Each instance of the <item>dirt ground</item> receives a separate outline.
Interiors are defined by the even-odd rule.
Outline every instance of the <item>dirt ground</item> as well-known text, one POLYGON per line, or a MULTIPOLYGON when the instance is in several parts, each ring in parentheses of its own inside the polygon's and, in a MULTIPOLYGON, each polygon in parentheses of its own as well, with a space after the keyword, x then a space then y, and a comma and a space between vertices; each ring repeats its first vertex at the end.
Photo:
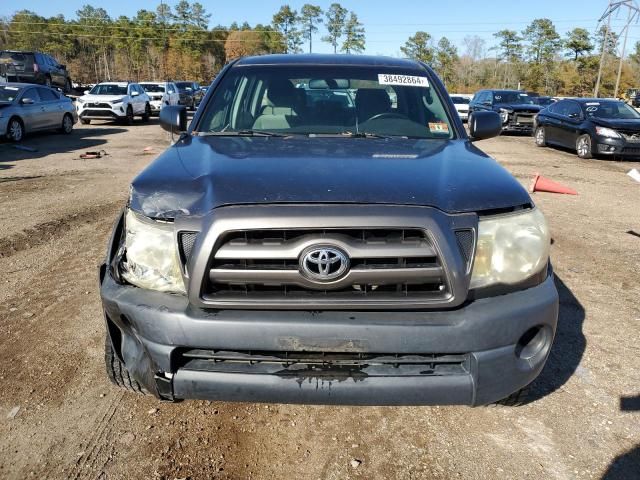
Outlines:
POLYGON ((535 402, 519 408, 493 407, 367 408, 244 404, 192 401, 172 405, 122 392, 108 383, 103 364, 104 329, 97 286, 97 271, 116 212, 124 204, 130 180, 170 142, 154 121, 129 127, 110 124, 78 126, 72 135, 38 135, 25 141, 38 152, 21 151, 0 142, 0 470, 0 478, 129 479, 247 479, 295 478, 300 479, 495 479, 632 479, 640 476, 640 185, 624 174, 640 162, 583 161, 570 152, 534 147, 531 137, 502 137, 477 143, 510 170, 525 185, 536 171, 577 189, 578 197, 536 193, 534 199, 547 215, 553 234, 552 254, 561 300, 559 328, 550 360, 534 387, 535 402), (92 160, 78 159, 80 152, 104 149, 109 156, 92 160), (151 155, 142 151, 152 145, 151 155))

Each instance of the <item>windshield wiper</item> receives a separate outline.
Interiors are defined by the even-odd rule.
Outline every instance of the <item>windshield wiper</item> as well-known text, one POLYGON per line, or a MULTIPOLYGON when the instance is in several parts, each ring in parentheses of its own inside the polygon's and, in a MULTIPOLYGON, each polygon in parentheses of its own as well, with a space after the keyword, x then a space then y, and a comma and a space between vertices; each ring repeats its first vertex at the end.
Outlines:
POLYGON ((233 131, 220 131, 200 132, 198 136, 245 136, 250 137, 254 136, 267 137, 285 137, 289 135, 266 131, 254 130, 248 129, 243 130, 233 131))
POLYGON ((368 132, 359 131, 357 132, 345 131, 338 134, 343 137, 354 138, 375 138, 379 139, 398 138, 407 138, 406 136, 398 135, 385 135, 368 132))

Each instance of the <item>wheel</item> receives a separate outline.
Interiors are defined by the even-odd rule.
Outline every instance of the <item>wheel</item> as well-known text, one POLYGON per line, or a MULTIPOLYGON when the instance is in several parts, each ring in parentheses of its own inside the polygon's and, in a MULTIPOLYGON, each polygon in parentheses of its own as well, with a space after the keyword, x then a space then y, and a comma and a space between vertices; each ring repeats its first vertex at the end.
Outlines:
POLYGON ((144 122, 148 122, 150 118, 151 114, 151 111, 150 106, 147 102, 145 105, 145 112, 142 116, 142 121, 144 122))
POLYGON ((134 117, 132 107, 129 105, 127 108, 126 112, 125 123, 128 125, 132 125, 134 121, 134 117))
POLYGON ((105 340, 105 363, 107 374, 111 382, 115 385, 126 390, 143 395, 149 392, 134 379, 133 379, 123 363, 119 359, 115 352, 109 336, 107 333, 105 340))
POLYGON ((45 79, 45 86, 50 87, 51 87, 52 84, 51 79, 49 76, 46 76, 45 79))
POLYGON ((72 133, 73 127, 73 119, 69 113, 65 114, 62 121, 62 125, 60 129, 61 133, 68 134, 72 133))
POLYGON ((576 150, 579 157, 583 159, 589 159, 593 158, 591 137, 587 134, 582 134, 584 135, 579 136, 576 142, 576 150))
POLYGON ((546 139, 546 135, 545 128, 542 126, 538 126, 535 131, 534 136, 536 145, 539 147, 543 147, 547 146, 546 139))
POLYGON ((7 128, 6 136, 10 141, 15 142, 19 142, 23 139, 24 135, 24 127, 22 122, 19 118, 13 117, 9 122, 7 128))
POLYGON ((92 122, 91 121, 90 119, 83 119, 81 118, 80 120, 81 124, 88 125, 92 122))
POLYGON ((531 391, 528 386, 513 393, 507 397, 496 402, 491 405, 498 405, 511 407, 515 407, 524 405, 530 402, 530 397, 531 391))
POLYGON ((72 88, 71 83, 69 79, 66 79, 65 84, 63 89, 63 93, 67 94, 71 92, 72 88))

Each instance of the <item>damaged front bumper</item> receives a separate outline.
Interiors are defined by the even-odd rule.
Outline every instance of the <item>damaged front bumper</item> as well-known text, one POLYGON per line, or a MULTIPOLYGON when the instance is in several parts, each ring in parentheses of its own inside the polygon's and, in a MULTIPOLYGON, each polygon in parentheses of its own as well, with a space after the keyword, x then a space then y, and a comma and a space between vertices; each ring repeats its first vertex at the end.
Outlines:
POLYGON ((135 379, 160 398, 168 400, 197 399, 237 401, 319 404, 384 405, 416 405, 449 404, 482 405, 501 399, 531 382, 541 371, 550 350, 557 323, 558 299, 552 274, 540 285, 521 291, 473 301, 457 309, 438 311, 297 311, 215 310, 194 308, 183 295, 161 293, 116 283, 103 265, 101 269, 101 293, 109 334, 117 354, 135 379))

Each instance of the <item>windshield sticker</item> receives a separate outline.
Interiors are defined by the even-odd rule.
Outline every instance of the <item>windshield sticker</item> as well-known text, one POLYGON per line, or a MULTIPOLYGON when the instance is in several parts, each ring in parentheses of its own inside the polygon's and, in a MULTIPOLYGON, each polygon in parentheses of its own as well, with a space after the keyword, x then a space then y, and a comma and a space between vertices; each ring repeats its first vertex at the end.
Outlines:
POLYGON ((598 107, 596 106, 590 106, 586 108, 586 111, 589 112, 594 112, 598 110, 598 107))
POLYGON ((431 133, 445 134, 449 134, 449 129, 448 124, 447 124, 443 122, 439 122, 431 123, 431 122, 427 124, 431 133))
POLYGON ((426 77, 404 75, 386 74, 378 74, 378 80, 379 84, 384 85, 395 85, 408 86, 425 87, 429 87, 429 83, 426 77))
POLYGON ((587 102, 586 104, 587 106, 591 106, 594 105, 598 106, 601 104, 598 102, 587 102))
POLYGON ((497 100, 501 100, 502 98, 502 96, 500 95, 494 95, 494 99, 497 100))
POLYGON ((15 87, 5 86, 4 89, 7 90, 15 91, 19 90, 19 88, 15 87))

